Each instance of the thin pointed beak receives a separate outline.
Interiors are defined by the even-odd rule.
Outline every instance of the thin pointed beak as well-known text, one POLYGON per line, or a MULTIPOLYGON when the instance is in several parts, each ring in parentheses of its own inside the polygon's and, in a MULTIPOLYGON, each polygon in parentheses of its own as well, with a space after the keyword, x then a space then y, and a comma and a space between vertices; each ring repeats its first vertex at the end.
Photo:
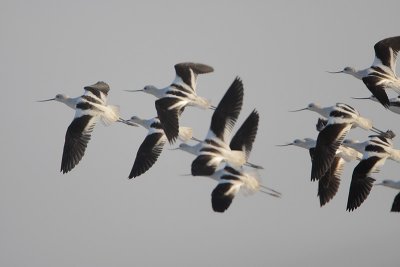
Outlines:
POLYGON ((53 101, 56 99, 54 98, 50 98, 52 99, 40 100, 35 102, 42 102, 53 101))
POLYGON ((289 111, 290 112, 296 112, 306 110, 308 110, 308 108, 303 108, 301 109, 289 111))
POLYGON ((350 97, 353 99, 372 99, 369 97, 350 97))
POLYGON ((375 127, 372 127, 371 131, 372 131, 380 135, 384 135, 387 133, 385 132, 380 130, 375 127))
POLYGON ((198 142, 202 142, 203 141, 197 138, 192 136, 191 139, 198 142))
POLYGON ((140 90, 125 90, 123 91, 130 92, 141 92, 145 91, 142 89, 138 89, 140 90))
POLYGON ((135 123, 130 121, 131 120, 127 120, 126 123, 128 125, 136 127, 139 127, 139 125, 135 123))
POLYGON ((335 74, 340 73, 344 73, 344 71, 342 70, 340 71, 331 72, 333 71, 327 71, 328 73, 335 74))
POLYGON ((117 121, 125 124, 131 126, 138 127, 139 125, 135 123, 130 121, 131 120, 125 120, 121 118, 120 117, 117 121))
POLYGON ((293 143, 289 143, 287 144, 277 145, 275 146, 282 147, 293 145, 293 143))

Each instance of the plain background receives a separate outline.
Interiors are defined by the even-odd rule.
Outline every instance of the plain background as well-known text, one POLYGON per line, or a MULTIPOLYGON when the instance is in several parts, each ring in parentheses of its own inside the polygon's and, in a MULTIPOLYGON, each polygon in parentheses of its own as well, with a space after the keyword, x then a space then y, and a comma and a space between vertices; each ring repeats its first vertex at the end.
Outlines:
MULTIPOLYGON (((274 145, 288 143, 296 138, 316 137, 315 124, 318 116, 312 112, 292 113, 287 111, 304 107, 312 101, 327 106, 339 102, 348 103, 373 120, 377 129, 392 129, 400 135, 399 117, 373 102, 352 100, 350 96, 370 96, 369 92, 361 81, 349 76, 328 74, 326 70, 337 71, 348 65, 360 68, 368 67, 373 59, 373 45, 381 39, 399 34, 399 1, 328 1, 277 1, 265 3, 258 1, 2 1, 0 5, 0 65, 2 124, 1 130, 0 229, 0 266, 398 266, 399 215, 389 212, 396 190, 375 186, 365 203, 351 214, 345 210, 354 162, 346 165, 339 191, 332 201, 320 209, 317 194, 317 183, 310 183, 310 159, 307 151, 296 147, 279 148, 274 145), (215 68, 215 73, 199 76, 198 93, 217 103, 237 74, 242 78, 245 86, 244 104, 238 126, 255 107, 261 115, 259 131, 250 160, 266 168, 259 172, 262 183, 284 193, 280 200, 260 193, 249 196, 239 194, 225 214, 213 213, 209 197, 216 183, 208 178, 187 176, 193 157, 180 151, 171 151, 168 144, 157 162, 147 173, 133 180, 127 179, 138 148, 146 134, 144 129, 118 124, 105 127, 99 123, 95 129, 84 158, 74 170, 63 176, 59 171, 65 132, 75 113, 63 104, 54 102, 38 103, 34 101, 64 93, 74 97, 82 94, 84 86, 103 80, 111 86, 108 103, 119 105, 124 119, 134 115, 149 118, 155 116, 154 96, 123 92, 129 89, 141 89, 146 85, 167 86, 175 76, 173 64, 186 61, 206 63, 215 68)), ((212 111, 187 107, 182 118, 182 125, 193 126, 196 137, 203 138, 207 132, 212 111)), ((400 180, 400 164, 390 160, 374 178, 400 180)), ((350 133, 351 138, 365 140, 370 133, 357 129, 350 133)), ((400 147, 397 137, 394 147, 400 147)))

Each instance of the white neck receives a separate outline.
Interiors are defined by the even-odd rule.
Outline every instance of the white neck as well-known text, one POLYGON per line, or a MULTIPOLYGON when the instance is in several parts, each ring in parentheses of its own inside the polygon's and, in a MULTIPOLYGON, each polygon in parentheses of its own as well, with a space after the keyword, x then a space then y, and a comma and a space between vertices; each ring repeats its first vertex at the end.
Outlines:
POLYGON ((362 80, 362 78, 368 75, 369 67, 368 69, 358 70, 357 70, 353 68, 353 69, 349 71, 345 71, 344 73, 351 75, 356 78, 362 80))
POLYGON ((400 189, 400 181, 385 180, 381 183, 377 185, 382 185, 388 187, 396 189, 400 189))
POLYGON ((195 145, 189 145, 185 143, 181 143, 179 147, 179 149, 183 150, 184 151, 197 156, 198 154, 199 149, 201 145, 201 143, 199 143, 195 145))
POLYGON ((315 104, 313 108, 309 109, 312 111, 316 112, 322 116, 326 118, 330 117, 329 116, 329 112, 328 108, 324 108, 319 105, 315 104))
POLYGON ((164 96, 165 92, 170 87, 162 88, 160 89, 154 86, 148 86, 147 90, 143 91, 144 92, 152 95, 156 97, 156 98, 160 98, 164 96))
POLYGON ((65 104, 71 108, 74 109, 76 108, 76 104, 77 104, 80 98, 81 97, 71 98, 66 96, 66 97, 61 99, 57 99, 55 100, 61 102, 65 104))
POLYGON ((303 148, 308 149, 312 148, 316 146, 316 141, 314 140, 308 140, 310 141, 306 141, 299 143, 293 143, 293 145, 303 148))

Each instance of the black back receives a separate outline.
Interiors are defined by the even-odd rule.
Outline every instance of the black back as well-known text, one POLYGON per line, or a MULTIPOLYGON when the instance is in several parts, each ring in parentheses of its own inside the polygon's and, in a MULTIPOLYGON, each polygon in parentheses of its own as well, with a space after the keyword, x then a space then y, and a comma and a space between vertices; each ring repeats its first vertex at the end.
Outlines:
POLYGON ((194 159, 191 165, 191 172, 193 176, 209 176, 213 174, 218 166, 213 164, 211 166, 210 162, 213 158, 213 156, 209 155, 200 155, 194 159))

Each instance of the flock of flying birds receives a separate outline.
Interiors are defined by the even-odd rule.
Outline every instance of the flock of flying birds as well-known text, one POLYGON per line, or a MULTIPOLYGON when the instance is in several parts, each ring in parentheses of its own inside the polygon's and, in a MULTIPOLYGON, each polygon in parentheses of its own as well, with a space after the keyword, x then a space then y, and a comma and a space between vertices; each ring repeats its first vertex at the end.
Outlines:
MULTIPOLYGON (((382 131, 374 127, 371 120, 361 116, 357 110, 345 103, 337 103, 333 106, 323 107, 312 102, 305 108, 294 111, 309 110, 316 112, 323 117, 318 119, 316 128, 319 133, 316 140, 311 138, 297 139, 287 145, 293 145, 309 149, 312 163, 311 174, 311 181, 318 181, 318 196, 322 207, 334 197, 338 190, 345 162, 359 160, 358 165, 353 169, 347 204, 347 210, 352 211, 358 208, 367 198, 375 181, 373 174, 378 172, 388 158, 400 163, 400 150, 393 148, 393 139, 396 135, 392 130, 382 131), (357 127, 375 132, 366 141, 362 142, 345 138, 351 129, 357 127)), ((400 95, 400 81, 395 74, 397 53, 400 49, 400 36, 383 39, 374 45, 375 57, 371 67, 361 70, 357 70, 348 66, 341 71, 331 73, 344 73, 349 74, 363 81, 373 95, 367 98, 380 103, 387 109, 400 114, 400 97, 389 99, 385 89, 391 89, 400 95)), ((385 180, 377 185, 383 185, 400 190, 400 181, 385 180)), ((393 202, 391 211, 400 212, 400 193, 398 193, 393 202)))
MULTIPOLYGON (((191 175, 196 176, 207 176, 219 182, 211 194, 212 209, 217 212, 223 212, 229 208, 235 195, 242 189, 250 193, 259 191, 280 198, 280 193, 259 183, 258 170, 264 168, 248 161, 258 129, 259 113, 254 109, 232 137, 231 134, 238 118, 243 104, 244 87, 240 78, 236 77, 216 107, 209 100, 196 94, 197 75, 213 72, 213 67, 203 64, 186 62, 175 65, 176 77, 170 85, 161 89, 149 85, 140 90, 128 90, 132 92, 143 92, 154 95, 157 99, 155 103, 157 116, 150 119, 144 119, 134 116, 127 120, 120 118, 118 106, 107 105, 107 98, 110 88, 104 81, 84 87, 85 94, 74 99, 60 93, 54 98, 38 102, 55 100, 64 103, 76 111, 75 116, 66 133, 61 165, 61 172, 66 173, 70 171, 79 163, 83 156, 95 125, 100 118, 105 126, 117 121, 132 126, 142 126, 149 131, 138 150, 130 173, 129 178, 140 176, 150 169, 156 162, 166 142, 174 144, 178 138, 181 142, 178 148, 196 156, 191 165, 191 175), (194 137, 192 128, 178 125, 180 117, 186 106, 195 106, 200 108, 213 110, 209 131, 203 141, 194 137), (188 145, 189 141, 198 142, 194 145, 188 145)), ((312 160, 311 181, 318 181, 318 194, 321 207, 329 202, 337 193, 345 162, 356 160, 360 161, 353 171, 346 210, 352 211, 360 206, 368 196, 375 181, 372 175, 382 167, 387 158, 400 162, 400 151, 393 148, 394 131, 382 131, 374 127, 371 120, 362 117, 358 111, 349 105, 341 103, 328 107, 322 107, 312 102, 306 108, 295 111, 306 110, 314 111, 325 118, 319 118, 316 127, 319 132, 317 139, 297 139, 287 145, 295 145, 309 150, 312 160), (362 142, 346 139, 347 132, 356 127, 373 131, 368 140, 362 142)), ((397 53, 400 49, 400 36, 383 39, 374 45, 375 59, 371 67, 358 71, 350 67, 336 73, 346 73, 362 80, 372 94, 368 99, 381 103, 385 108, 400 114, 400 97, 389 99, 385 90, 390 88, 400 95, 400 81, 395 74, 397 53)), ((385 180, 379 184, 400 190, 400 181, 385 180)), ((400 193, 398 193, 393 203, 391 211, 400 212, 400 193)))
POLYGON ((132 126, 140 125, 147 129, 148 133, 138 150, 130 173, 129 178, 140 176, 150 169, 157 160, 166 142, 173 144, 179 138, 182 142, 178 148, 196 156, 191 165, 191 175, 196 176, 207 176, 219 182, 211 194, 212 209, 217 212, 224 212, 230 205, 235 196, 241 188, 250 193, 258 191, 280 198, 280 193, 259 183, 257 170, 263 167, 247 162, 257 133, 259 120, 259 113, 254 109, 232 137, 231 133, 239 116, 242 107, 244 91, 243 84, 240 78, 236 77, 217 106, 213 106, 208 99, 196 94, 197 75, 213 72, 213 68, 205 64, 193 63, 180 63, 175 65, 176 76, 171 85, 161 89, 151 85, 146 86, 141 90, 130 90, 135 92, 140 91, 154 95, 158 99, 154 102, 158 116, 150 119, 144 119, 134 116, 127 120, 120 118, 119 109, 115 106, 107 105, 106 100, 110 87, 104 82, 97 82, 96 84, 84 87, 85 94, 74 99, 59 93, 55 98, 40 101, 40 102, 53 100, 61 102, 76 110, 75 116, 66 133, 61 165, 61 172, 66 173, 70 171, 79 163, 83 156, 95 124, 99 119, 106 125, 115 122, 120 122, 132 126), (213 110, 209 131, 204 141, 193 137, 193 129, 179 125, 179 119, 186 106, 193 106, 213 110), (187 144, 189 140, 197 142, 194 146, 187 144))

